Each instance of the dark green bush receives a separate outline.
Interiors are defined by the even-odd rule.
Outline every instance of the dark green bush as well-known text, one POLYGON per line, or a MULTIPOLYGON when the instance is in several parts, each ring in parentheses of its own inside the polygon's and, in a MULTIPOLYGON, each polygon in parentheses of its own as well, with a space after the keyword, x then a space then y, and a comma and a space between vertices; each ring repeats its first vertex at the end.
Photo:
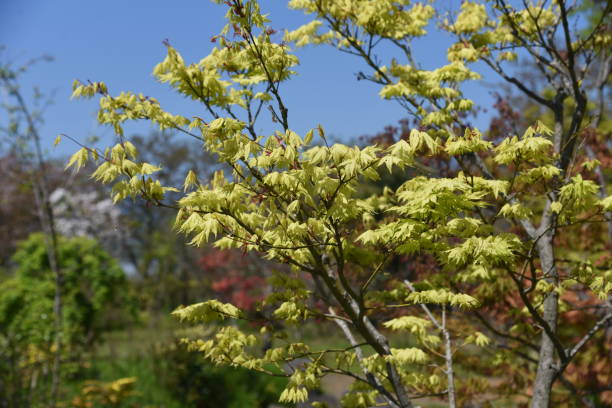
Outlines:
MULTIPOLYGON (((50 268, 42 234, 36 232, 20 244, 12 259, 13 268, 0 282, 0 406, 12 407, 35 406, 38 400, 43 401, 48 392, 50 367, 54 353, 53 347, 55 332, 53 307, 55 292, 55 277, 50 268)), ((71 238, 59 237, 58 244, 59 265, 64 276, 62 299, 63 305, 62 372, 65 379, 78 375, 85 351, 91 351, 103 332, 123 326, 131 320, 132 311, 127 279, 118 262, 102 249, 96 241, 83 237, 71 238)))
POLYGON ((207 362, 199 353, 187 350, 185 346, 178 342, 157 350, 156 369, 165 388, 171 392, 173 396, 187 408, 264 408, 273 403, 277 403, 279 396, 286 384, 286 379, 282 377, 273 377, 238 368, 216 367, 207 362))

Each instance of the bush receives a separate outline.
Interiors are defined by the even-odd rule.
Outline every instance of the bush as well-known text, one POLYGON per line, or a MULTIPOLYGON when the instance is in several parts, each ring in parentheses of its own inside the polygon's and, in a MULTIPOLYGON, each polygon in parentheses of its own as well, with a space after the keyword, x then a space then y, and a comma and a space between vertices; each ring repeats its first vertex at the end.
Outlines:
MULTIPOLYGON (((42 234, 36 233, 20 244, 12 259, 15 268, 13 276, 0 282, 0 391, 0 405, 19 406, 32 404, 39 398, 43 399, 49 382, 48 374, 53 353, 54 319, 53 308, 54 290, 54 276, 50 269, 42 234)), ((58 246, 59 263, 64 275, 63 296, 63 375, 75 374, 80 368, 83 352, 92 348, 103 332, 123 326, 130 315, 131 308, 125 275, 118 263, 93 240, 82 238, 60 238, 58 246)))
POLYGON ((220 366, 215 367, 204 359, 200 352, 190 351, 182 344, 178 342, 157 350, 155 360, 157 373, 171 373, 167 375, 159 375, 163 385, 184 407, 203 408, 221 408, 266 407, 270 404, 275 403, 287 382, 285 378, 271 377, 245 369, 220 366))

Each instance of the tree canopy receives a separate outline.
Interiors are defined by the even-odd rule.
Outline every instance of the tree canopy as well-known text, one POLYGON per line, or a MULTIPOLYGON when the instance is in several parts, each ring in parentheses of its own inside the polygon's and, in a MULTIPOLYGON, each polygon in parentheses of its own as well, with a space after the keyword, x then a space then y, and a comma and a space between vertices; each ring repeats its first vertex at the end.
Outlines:
POLYGON ((611 400, 600 383, 583 387, 584 378, 576 376, 592 358, 610 359, 602 351, 609 342, 611 275, 609 170, 589 154, 589 140, 606 141, 610 130, 606 100, 610 63, 609 4, 593 3, 594 17, 564 0, 515 3, 502 0, 465 2, 449 13, 429 2, 380 0, 290 0, 289 5, 313 17, 310 23, 280 36, 255 0, 226 0, 227 24, 215 38, 215 48, 199 62, 189 63, 167 42, 167 57, 152 70, 156 79, 202 105, 202 116, 187 117, 167 110, 153 97, 130 92, 111 93, 103 82, 75 82, 73 97, 100 97, 99 122, 115 129, 119 143, 103 151, 84 146, 67 163, 77 169, 93 160, 98 166, 91 177, 111 185, 115 202, 134 197, 176 211, 176 229, 198 247, 211 242, 217 248, 254 252, 280 266, 268 279, 272 288, 252 311, 213 299, 179 308, 173 314, 184 322, 243 321, 250 324, 224 324, 209 338, 185 341, 213 362, 290 378, 280 402, 302 403, 325 375, 335 372, 355 380, 342 402, 347 407, 387 406, 409 408, 420 398, 441 399, 453 407, 477 401, 505 399, 541 407, 564 403, 603 404, 611 400), (292 79, 299 62, 291 47, 328 44, 361 60, 365 67, 359 78, 380 85, 380 97, 399 102, 416 125, 402 138, 389 144, 354 145, 330 144, 320 124, 302 136, 293 131, 281 84, 292 79), (187 169, 182 186, 164 184, 156 176, 161 166, 139 159, 137 147, 123 134, 122 125, 129 120, 146 120, 196 139, 223 165, 208 180, 187 169), (478 105, 464 96, 462 84, 481 78, 474 62, 482 63, 545 112, 523 128, 494 135, 471 127, 466 119, 478 105), (413 59, 412 42, 438 28, 454 39, 446 64, 428 71, 413 59), (323 320, 347 339, 344 348, 319 348, 302 342, 288 326, 323 320), (544 80, 535 89, 514 77, 514 60, 531 62, 544 80), (361 187, 391 172, 405 175, 400 185, 363 197, 361 187), (278 130, 261 135, 255 124, 267 114, 278 130), (376 53, 382 43, 398 52, 387 62, 376 53), (577 233, 594 237, 589 248, 575 245, 577 233), (414 267, 426 259, 428 268, 414 267))

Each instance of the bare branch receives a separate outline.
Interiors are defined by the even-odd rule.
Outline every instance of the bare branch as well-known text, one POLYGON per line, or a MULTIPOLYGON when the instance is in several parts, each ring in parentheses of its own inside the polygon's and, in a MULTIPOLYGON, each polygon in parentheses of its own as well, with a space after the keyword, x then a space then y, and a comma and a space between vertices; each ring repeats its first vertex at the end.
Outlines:
MULTIPOLYGON (((434 325, 441 331, 444 339, 445 352, 444 357, 446 365, 446 369, 445 372, 447 376, 448 387, 447 392, 449 399, 449 407, 454 408, 456 407, 456 395, 454 381, 454 375, 453 358, 451 338, 447 326, 446 309, 446 305, 443 305, 441 322, 439 321, 425 304, 420 304, 420 306, 434 325)), ((413 293, 417 291, 409 280, 405 279, 403 282, 413 293)))
POLYGON ((567 358, 567 362, 563 365, 566 366, 569 362, 599 330, 605 326, 609 326, 612 319, 612 313, 609 313, 596 322, 594 326, 570 349, 566 351, 567 358))

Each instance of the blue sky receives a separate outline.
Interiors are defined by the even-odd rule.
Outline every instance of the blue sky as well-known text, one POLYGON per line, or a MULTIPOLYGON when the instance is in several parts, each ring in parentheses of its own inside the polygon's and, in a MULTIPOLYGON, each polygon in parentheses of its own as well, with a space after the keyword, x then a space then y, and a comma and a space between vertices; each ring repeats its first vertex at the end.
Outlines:
MULTIPOLYGON (((35 84, 45 93, 55 92, 54 103, 45 113, 45 123, 41 130, 44 146, 49 150, 56 135, 62 132, 83 141, 92 134, 101 137, 103 146, 112 143, 112 130, 97 126, 95 119, 96 101, 70 100, 71 82, 76 79, 106 82, 113 95, 125 89, 156 97, 165 109, 175 113, 205 115, 199 106, 177 95, 165 85, 157 83, 151 74, 153 67, 165 57, 165 48, 161 42, 167 38, 188 62, 197 61, 209 53, 214 44, 209 41, 224 25, 225 8, 204 0, 181 0, 173 2, 154 0, 107 0, 101 1, 53 0, 1 0, 0 5, 0 43, 7 47, 1 58, 19 63, 43 54, 52 55, 56 61, 36 65, 21 80, 23 92, 29 94, 35 84)), ((300 60, 297 77, 282 88, 288 106, 291 127, 301 134, 321 123, 329 134, 343 140, 376 132, 406 116, 401 107, 392 101, 383 101, 377 95, 379 86, 356 80, 355 73, 367 67, 357 58, 327 47, 307 47, 296 52, 300 60)), ((415 56, 426 69, 445 64, 449 39, 440 34, 434 33, 415 43, 415 56)), ((270 14, 275 29, 292 29, 309 20, 300 12, 287 9, 285 0, 262 0, 262 9, 270 14)), ((466 87, 466 94, 482 105, 491 107, 490 88, 480 82, 466 87)), ((133 132, 145 134, 153 127, 144 123, 126 126, 126 134, 133 132)), ((65 140, 52 154, 63 155, 75 151, 75 146, 65 140)), ((485 127, 488 115, 481 115, 474 125, 485 127)), ((459 0, 448 0, 455 7, 460 4, 459 0)))

